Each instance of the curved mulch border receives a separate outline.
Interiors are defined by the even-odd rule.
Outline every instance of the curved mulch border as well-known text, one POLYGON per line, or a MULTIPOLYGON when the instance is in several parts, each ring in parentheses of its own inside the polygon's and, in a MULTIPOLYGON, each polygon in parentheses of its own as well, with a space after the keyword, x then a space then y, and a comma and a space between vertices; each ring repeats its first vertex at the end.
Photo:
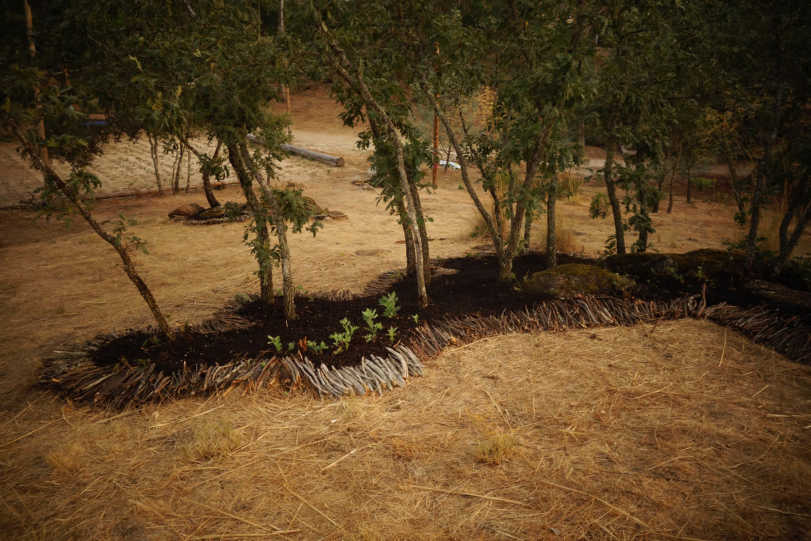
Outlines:
MULTIPOLYGON (((404 340, 381 357, 361 358, 357 365, 337 367, 315 364, 303 355, 253 359, 243 358, 220 364, 185 368, 179 372, 167 374, 157 371, 153 364, 99 366, 92 362, 90 353, 111 337, 102 336, 74 351, 57 352, 58 356, 45 360, 39 382, 74 400, 119 408, 193 395, 224 394, 236 388, 254 389, 278 384, 286 389, 303 388, 312 390, 323 396, 360 395, 404 385, 409 377, 423 375, 422 361, 433 358, 449 345, 463 345, 484 337, 519 332, 556 331, 568 329, 621 326, 689 317, 704 317, 739 331, 799 362, 811 362, 811 329, 799 317, 785 318, 777 311, 762 307, 743 309, 725 303, 707 308, 699 295, 668 301, 644 301, 605 297, 589 297, 541 302, 518 312, 504 312, 500 315, 456 317, 423 324, 412 330, 404 340)), ((250 321, 224 312, 217 318, 204 323, 198 328, 206 332, 216 332, 251 325, 250 321)))

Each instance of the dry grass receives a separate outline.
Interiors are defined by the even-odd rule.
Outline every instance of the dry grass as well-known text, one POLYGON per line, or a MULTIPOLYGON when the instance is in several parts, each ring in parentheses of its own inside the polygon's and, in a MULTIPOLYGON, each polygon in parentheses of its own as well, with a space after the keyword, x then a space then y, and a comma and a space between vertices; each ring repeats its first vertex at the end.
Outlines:
MULTIPOLYGON (((260 391, 209 399, 193 398, 118 413, 79 408, 32 387, 41 356, 101 332, 148 325, 150 316, 108 249, 77 221, 69 229, 6 210, 0 220, 0 307, 5 317, 0 336, 0 538, 31 540, 257 539, 281 537, 309 539, 532 539, 803 538, 811 528, 811 371, 709 322, 687 320, 626 328, 492 337, 444 353, 427 366, 426 376, 383 396, 320 401, 308 395, 260 391)), ((350 185, 368 170, 364 155, 352 149, 354 136, 334 119, 335 107, 320 93, 293 100, 298 142, 346 157, 346 168, 332 170, 293 158, 284 163, 283 180, 297 180, 320 203, 349 214, 349 221, 331 222, 315 239, 299 236, 293 240, 296 279, 307 291, 358 290, 381 272, 405 265, 397 223, 374 203, 376 194, 350 185), (372 258, 354 253, 361 247, 383 250, 372 258)), ((201 321, 237 294, 256 291, 255 269, 238 224, 196 227, 169 224, 165 213, 183 203, 202 199, 195 193, 174 198, 147 198, 99 202, 97 211, 103 220, 122 212, 139 220, 135 233, 150 242, 151 254, 137 257, 141 270, 174 324, 201 321)), ((717 247, 735 232, 729 207, 701 202, 689 207, 679 198, 673 214, 656 216, 655 245, 662 251, 717 247)), ((441 174, 439 191, 424 198, 435 257, 459 256, 480 242, 462 238, 476 216, 465 193, 456 189, 458 173, 441 174)), ((564 224, 587 254, 598 254, 611 223, 588 218, 588 199, 599 188, 585 184, 576 197, 559 205, 564 224)), ((239 199, 235 187, 228 187, 221 199, 239 199)))
POLYGON ((557 531, 564 538, 800 538, 811 526, 811 440, 808 433, 811 369, 791 363, 733 333, 706 322, 687 320, 630 328, 490 338, 439 356, 425 378, 383 396, 322 402, 309 396, 262 393, 203 401, 191 399, 122 414, 56 407, 52 398, 38 393, 21 414, 3 426, 0 527, 16 539, 218 539, 284 536, 299 538, 552 538, 557 531), (40 426, 46 428, 9 444, 9 440, 40 426))

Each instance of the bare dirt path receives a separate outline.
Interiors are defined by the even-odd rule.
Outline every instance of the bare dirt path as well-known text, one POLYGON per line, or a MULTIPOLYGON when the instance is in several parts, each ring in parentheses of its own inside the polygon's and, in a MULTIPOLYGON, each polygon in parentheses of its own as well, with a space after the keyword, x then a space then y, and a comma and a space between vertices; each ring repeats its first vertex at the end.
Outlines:
MULTIPOLYGON (((28 211, 0 211, 0 419, 0 532, 13 539, 254 539, 266 537, 311 538, 537 539, 602 538, 802 538, 811 528, 811 429, 811 371, 706 321, 679 321, 653 326, 490 338, 442 355, 429 363, 427 376, 386 395, 323 402, 303 393, 284 396, 272 389, 213 398, 193 398, 121 413, 75 407, 33 386, 42 355, 104 332, 148 325, 150 315, 109 249, 75 218, 70 226, 33 219, 28 211)), ((350 183, 367 175, 366 155, 354 148, 355 134, 337 121, 338 107, 316 88, 293 98, 296 143, 345 157, 345 168, 333 168, 293 157, 282 163, 281 181, 298 183, 323 206, 346 213, 348 220, 329 221, 317 237, 297 235, 293 241, 295 278, 302 289, 318 293, 340 288, 359 291, 379 273, 405 265, 400 227, 376 201, 377 193, 350 183)), ((237 294, 256 292, 255 262, 242 242, 243 224, 190 226, 169 222, 167 212, 183 203, 204 201, 199 191, 177 196, 112 199, 99 202, 96 211, 103 221, 122 213, 139 220, 133 231, 148 242, 150 254, 137 256, 138 264, 174 326, 202 321, 237 294)), ((433 257, 460 256, 487 242, 470 236, 478 220, 453 171, 441 177, 439 191, 425 195, 433 257)), ((689 207, 679 198, 675 213, 656 217, 655 246, 664 252, 716 246, 736 234, 728 205, 703 201, 689 207)), ((561 205, 563 243, 569 251, 599 254, 611 224, 588 219, 588 200, 596 187, 584 186, 579 195, 561 205)), ((132 159, 111 180, 122 185, 141 175, 150 184, 152 169, 132 159)), ((241 200, 237 187, 217 192, 221 200, 241 200)), ((110 157, 131 157, 133 147, 112 147, 110 157)))

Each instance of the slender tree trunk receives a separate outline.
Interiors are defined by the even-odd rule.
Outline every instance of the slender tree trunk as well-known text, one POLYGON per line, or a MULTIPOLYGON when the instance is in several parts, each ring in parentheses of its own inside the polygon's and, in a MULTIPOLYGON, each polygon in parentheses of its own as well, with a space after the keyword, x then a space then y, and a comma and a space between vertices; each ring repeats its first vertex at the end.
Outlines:
POLYGON ((658 195, 653 204, 651 211, 653 213, 659 213, 660 204, 662 197, 666 176, 666 172, 665 160, 663 160, 664 163, 661 164, 661 168, 658 175, 657 181, 657 185, 658 195))
POLYGON ((459 162, 462 181, 465 188, 485 223, 494 247, 499 265, 499 280, 508 280, 512 275, 512 260, 506 253, 503 237, 496 219, 488 212, 474 187, 470 178, 468 163, 455 132, 445 115, 441 110, 434 94, 426 88, 423 93, 432 101, 436 113, 445 129, 447 136, 459 162))
POLYGON ((326 25, 320 17, 320 13, 316 9, 316 15, 319 19, 319 28, 327 38, 334 55, 333 62, 334 66, 343 79, 359 93, 367 107, 375 111, 382 119, 395 150, 397 163, 397 170, 402 190, 406 198, 409 227, 416 242, 415 258, 418 296, 420 307, 428 307, 429 301, 425 279, 425 262, 423 258, 422 240, 418 228, 419 219, 406 172, 403 146, 398 135, 398 130, 386 111, 371 94, 362 75, 351 63, 345 53, 331 35, 326 25), (352 75, 347 69, 352 69, 352 75))
POLYGON ((557 180, 555 177, 551 182, 547 198, 547 235, 546 258, 547 268, 553 268, 557 266, 556 210, 557 190, 557 180))
POLYGON ((159 166, 158 143, 157 137, 147 132, 147 136, 150 147, 150 151, 158 193, 163 194, 162 182, 161 182, 159 166))
POLYGON ((437 190, 438 182, 437 178, 438 174, 439 150, 439 120, 436 112, 434 112, 433 123, 432 171, 432 187, 437 190))
POLYGON ((259 269, 258 273, 260 281, 260 297, 263 304, 268 307, 272 305, 274 299, 273 288, 271 251, 267 226, 267 213, 254 193, 252 177, 243 161, 238 145, 230 142, 227 146, 229 160, 236 174, 245 197, 247 204, 253 215, 256 229, 256 238, 253 251, 258 263, 259 269))
POLYGON ((21 145, 29 151, 37 167, 43 171, 47 182, 52 182, 59 190, 73 205, 97 235, 114 248, 122 261, 125 273, 136 287, 150 310, 161 333, 171 341, 172 335, 168 323, 149 288, 140 276, 127 250, 127 246, 116 237, 103 229, 99 223, 95 220, 90 211, 82 202, 77 195, 36 151, 36 147, 27 142, 18 129, 13 129, 14 133, 21 145))
MULTIPOLYGON (((33 64, 36 57, 36 46, 34 38, 33 21, 32 11, 28 0, 24 0, 24 9, 26 21, 26 30, 29 47, 29 55, 33 64)), ((45 128, 44 119, 41 118, 37 125, 37 133, 41 142, 37 150, 44 164, 51 166, 48 149, 44 143, 46 135, 45 128)), ((41 110, 40 99, 40 88, 38 83, 34 90, 34 98, 37 111, 41 110)))
POLYGON ((188 193, 190 189, 191 166, 191 154, 189 151, 187 154, 186 152, 187 162, 187 176, 185 189, 185 193, 188 193))
POLYGON ((523 246, 523 252, 527 254, 530 250, 531 238, 531 230, 534 219, 534 212, 527 212, 524 223, 523 246))
POLYGON ((782 219, 780 227, 780 242, 778 259, 776 263, 776 273, 780 272, 798 243, 811 218, 811 206, 807 205, 801 216, 800 216, 793 232, 789 236, 789 230, 791 222, 796 214, 797 205, 791 205, 782 219))
MULTIPOLYGON (((204 167, 202 173, 202 182, 205 195, 208 203, 211 208, 219 207, 220 204, 213 192, 210 179, 210 173, 208 169, 204 167)), ((219 157, 219 153, 223 142, 218 141, 217 146, 214 153, 213 158, 215 160, 219 157)))
POLYGON ((586 159, 586 151, 585 128, 585 123, 582 119, 578 123, 578 143, 582 153, 584 159, 586 159))
POLYGON ((179 193, 180 189, 180 179, 182 168, 182 161, 183 161, 185 145, 180 142, 178 152, 173 163, 172 172, 172 193, 175 194, 179 193))
POLYGON ((681 159, 683 146, 681 142, 679 142, 676 156, 673 161, 673 165, 670 172, 669 187, 669 191, 667 213, 670 214, 673 208, 673 200, 674 182, 681 159))
POLYGON ((691 189, 692 185, 691 176, 692 167, 688 164, 685 169, 687 186, 686 187, 686 202, 690 205, 692 202, 692 191, 691 189))
MULTIPOLYGON (((408 225, 408 217, 405 199, 401 192, 394 191, 392 198, 398 216, 398 220, 403 229, 407 265, 406 270, 407 275, 412 276, 416 271, 416 259, 415 255, 416 245, 411 229, 408 225)), ((373 115, 369 115, 367 110, 367 117, 375 145, 383 144, 381 131, 378 123, 373 115)))
POLYGON ((749 269, 753 265, 757 254, 757 249, 758 231, 760 223, 760 218, 765 177, 763 171, 757 171, 755 185, 750 206, 750 222, 745 244, 746 248, 746 262, 749 269))
MULTIPOLYGON (((211 208, 218 207, 220 205, 213 192, 210 181, 210 172, 205 163, 209 160, 207 156, 200 152, 193 146, 189 142, 186 138, 181 138, 181 141, 191 153, 195 155, 195 156, 201 164, 202 184, 207 201, 211 208)), ((211 160, 217 160, 222 146, 222 141, 218 140, 214 154, 211 160)))
POLYGON ((417 225, 420 238, 420 244, 422 253, 422 257, 425 286, 430 287, 431 275, 431 270, 429 244, 429 239, 427 231, 426 220, 425 220, 418 188, 412 178, 409 178, 409 184, 413 201, 418 219, 417 225))
POLYGON ((287 226, 284 215, 275 194, 263 183, 246 145, 243 141, 239 146, 243 161, 260 188, 266 208, 270 209, 270 219, 276 234, 282 274, 283 309, 286 320, 291 321, 297 318, 295 307, 295 285, 293 279, 291 254, 287 237, 287 226))
POLYGON ((608 146, 604 169, 604 179, 610 204, 612 209, 612 214, 614 223, 617 254, 622 255, 626 253, 622 213, 619 201, 617 196, 615 183, 613 179, 613 166, 616 144, 612 143, 608 146))

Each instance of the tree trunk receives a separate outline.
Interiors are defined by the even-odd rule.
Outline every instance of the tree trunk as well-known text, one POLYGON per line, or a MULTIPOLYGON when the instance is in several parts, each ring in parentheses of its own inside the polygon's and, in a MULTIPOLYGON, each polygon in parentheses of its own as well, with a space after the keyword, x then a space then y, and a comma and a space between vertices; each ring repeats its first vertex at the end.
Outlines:
POLYGON ((433 135, 432 158, 432 187, 437 190, 438 184, 437 178, 438 174, 439 148, 439 120, 436 112, 434 112, 433 123, 433 135))
POLYGON ((172 173, 172 193, 177 194, 180 190, 180 178, 182 167, 182 161, 183 161, 185 145, 181 143, 179 147, 178 153, 173 164, 172 173))
POLYGON ((397 200, 396 205, 398 208, 398 214, 400 217, 400 223, 403 229, 404 239, 406 250, 406 258, 407 264, 406 271, 407 275, 412 275, 416 272, 416 268, 414 251, 416 247, 412 234, 411 229, 408 225, 407 216, 402 200, 397 200))
POLYGON ((159 166, 158 143, 157 136, 147 133, 147 137, 150 145, 150 151, 158 193, 163 194, 162 184, 160 176, 159 166))
POLYGON ((273 288, 271 252, 267 224, 267 214, 254 193, 252 178, 243 161, 238 145, 230 142, 227 147, 230 162, 237 176, 246 199, 247 204, 253 215, 256 229, 256 239, 252 249, 257 260, 259 268, 258 274, 260 281, 260 297, 263 304, 268 307, 272 305, 274 299, 273 288))
POLYGON ((607 151, 604 169, 604 180, 606 185, 607 193, 611 206, 615 230, 616 250, 618 255, 624 255, 626 252, 622 214, 620 204, 616 192, 616 186, 612 177, 613 171, 612 172, 616 145, 612 143, 609 146, 607 151))
POLYGON ((551 183, 549 191, 547 195, 547 237, 546 258, 547 268, 553 268, 557 266, 556 225, 556 210, 557 188, 557 181, 555 178, 551 183))
POLYGON ((326 36, 335 55, 333 62, 334 66, 343 79, 358 91, 367 107, 373 109, 382 119, 395 150, 397 163, 397 170, 402 190, 405 195, 407 205, 408 225, 416 242, 415 259, 418 297, 420 307, 428 307, 429 301, 425 279, 425 262, 423 258, 422 240, 418 228, 419 219, 414 200, 410 188, 404 161, 404 150, 395 125, 388 114, 372 95, 362 75, 353 65, 329 32, 327 27, 316 9, 316 15, 319 20, 319 28, 326 36), (347 66, 352 69, 353 74, 349 73, 347 66))
POLYGON ((691 179, 691 174, 692 166, 687 165, 685 169, 687 186, 686 187, 686 201, 688 204, 692 204, 692 192, 691 188, 692 184, 691 179))
POLYGON ((751 268, 757 255, 757 248, 758 232, 760 221, 761 202, 764 188, 764 171, 756 171, 756 182, 750 206, 750 225, 745 244, 747 267, 751 268))
MULTIPOLYGON (((193 147, 186 138, 181 138, 181 141, 192 154, 200 161, 201 165, 202 182, 203 188, 207 201, 211 208, 220 206, 219 202, 216 198, 213 192, 210 181, 210 172, 207 167, 205 162, 208 160, 207 156, 203 154, 193 147)), ((217 146, 211 161, 217 160, 222 146, 222 141, 218 140, 217 146)))
MULTIPOLYGON (((211 208, 219 207, 220 203, 215 196, 210 181, 210 173, 207 168, 203 167, 202 176, 202 182, 205 195, 208 203, 211 208)), ((222 142, 219 140, 212 159, 216 160, 219 156, 219 153, 221 149, 222 142)))
POLYGON ((421 201, 418 188, 412 178, 409 178, 409 183, 418 221, 418 231, 420 238, 420 244, 422 252, 422 257, 425 286, 430 287, 431 275, 431 270, 429 246, 429 238, 427 232, 426 222, 421 204, 421 201))
POLYGON ((805 211, 799 219, 794 231, 789 236, 788 232, 791 222, 796 212, 796 206, 790 206, 783 219, 780 226, 780 243, 778 259, 776 263, 776 272, 779 273, 782 268, 789 259, 793 251, 800 239, 811 218, 811 207, 806 207, 805 211))
POLYGON ((291 321, 297 318, 295 307, 295 285, 293 280, 291 254, 287 237, 287 226, 284 215, 275 194, 262 182, 257 169, 244 142, 239 145, 243 160, 254 179, 256 179, 262 193, 265 205, 270 211, 270 219, 276 233, 283 280, 282 288, 283 296, 283 308, 286 320, 291 321))
POLYGON ((191 166, 191 152, 187 153, 187 176, 185 190, 186 193, 189 193, 190 188, 191 166))
POLYGON ((14 128, 13 132, 24 148, 28 150, 37 167, 43 171, 47 182, 53 182, 60 191, 74 206, 97 235, 114 248, 122 260, 124 271, 138 290, 151 312, 161 333, 168 339, 172 340, 172 335, 167 321, 159 307, 151 291, 138 273, 125 245, 115 236, 105 231, 93 217, 90 211, 81 201, 75 193, 36 151, 36 147, 27 142, 18 130, 14 128))
MULTIPOLYGON (((26 31, 29 47, 29 55, 33 64, 37 52, 34 38, 33 21, 32 11, 28 0, 24 0, 24 9, 26 21, 26 31)), ((46 135, 45 128, 44 119, 40 119, 37 125, 37 133, 42 144, 38 148, 39 155, 45 165, 51 166, 48 149, 44 143, 46 135)), ((41 110, 40 99, 40 88, 38 83, 34 90, 34 98, 37 110, 41 110)), ((44 175, 43 180, 46 180, 44 175)))
POLYGON ((523 252, 527 254, 530 250, 531 238, 531 230, 534 218, 534 212, 528 212, 525 217, 524 226, 523 243, 523 252))

